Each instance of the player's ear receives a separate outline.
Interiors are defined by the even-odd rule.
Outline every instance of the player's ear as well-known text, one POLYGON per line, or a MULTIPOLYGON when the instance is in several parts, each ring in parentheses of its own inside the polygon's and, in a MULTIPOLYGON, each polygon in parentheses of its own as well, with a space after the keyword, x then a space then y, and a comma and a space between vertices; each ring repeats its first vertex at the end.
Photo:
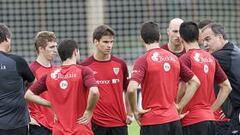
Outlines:
POLYGON ((96 39, 94 39, 93 42, 95 45, 99 43, 100 42, 96 39))

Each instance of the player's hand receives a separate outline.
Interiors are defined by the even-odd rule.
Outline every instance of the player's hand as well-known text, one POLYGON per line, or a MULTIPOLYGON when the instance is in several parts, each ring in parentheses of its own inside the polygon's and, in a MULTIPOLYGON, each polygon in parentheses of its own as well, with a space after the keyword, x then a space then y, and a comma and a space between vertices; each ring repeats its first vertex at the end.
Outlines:
POLYGON ((179 114, 180 119, 183 119, 189 112, 188 110, 187 112, 179 114))
POLYGON ((218 113, 220 113, 220 118, 221 120, 225 118, 226 118, 226 116, 222 110, 218 113))
POLYGON ((176 108, 179 114, 181 114, 181 113, 183 109, 180 105, 175 103, 176 108))
POLYGON ((134 116, 132 115, 127 115, 126 123, 129 125, 131 124, 134 119, 134 116))
POLYGON ((34 118, 30 117, 30 121, 29 124, 31 125, 35 125, 41 127, 41 126, 34 118))
POLYGON ((77 120, 77 123, 85 125, 89 123, 91 120, 92 116, 92 112, 90 111, 85 111, 82 117, 77 120))
POLYGON ((141 126, 141 124, 139 120, 140 117, 142 117, 142 115, 152 110, 150 109, 152 108, 150 108, 145 110, 143 109, 138 109, 137 112, 134 113, 134 116, 138 124, 141 126))
POLYGON ((217 110, 213 113, 218 116, 219 116, 220 120, 223 120, 225 117, 226 119, 226 117, 222 110, 220 109, 217 110))

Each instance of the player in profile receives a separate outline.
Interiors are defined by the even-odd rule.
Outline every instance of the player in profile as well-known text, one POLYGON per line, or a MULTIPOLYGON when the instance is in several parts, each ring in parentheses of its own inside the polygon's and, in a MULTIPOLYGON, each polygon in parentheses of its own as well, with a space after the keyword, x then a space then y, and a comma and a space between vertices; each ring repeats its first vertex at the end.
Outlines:
POLYGON ((229 133, 227 133, 227 135, 232 134, 239 134, 240 130, 239 122, 240 102, 240 98, 239 91, 240 83, 238 79, 240 76, 239 67, 238 69, 240 62, 240 51, 239 47, 230 41, 228 40, 227 35, 222 25, 214 23, 211 23, 202 29, 202 33, 201 34, 203 41, 204 47, 211 52, 213 56, 217 59, 228 77, 232 87, 233 88, 231 93, 230 96, 229 95, 232 107, 231 120, 228 128, 227 128, 229 133))
POLYGON ((57 121, 54 123, 52 131, 53 135, 93 135, 91 128, 91 119, 94 107, 96 104, 99 97, 99 93, 95 79, 92 71, 87 67, 81 66, 76 64, 80 56, 78 48, 76 41, 69 39, 61 41, 58 47, 58 52, 60 57, 62 61, 62 67, 56 67, 47 74, 42 77, 29 88, 25 95, 25 98, 30 101, 52 108, 56 115, 57 121), (47 90, 48 91, 50 99, 49 101, 39 96, 38 95, 47 90))
POLYGON ((24 84, 28 83, 28 84, 34 81, 34 76, 25 60, 19 56, 8 53, 11 51, 11 40, 12 34, 9 28, 4 24, 0 23, 0 135, 28 135, 28 128, 29 118, 27 106, 26 102, 24 98, 25 88, 24 84))
MULTIPOLYGON (((35 61, 34 61, 30 64, 30 68, 34 74, 36 79, 38 80, 43 76, 49 72, 53 67, 51 63, 57 53, 57 41, 55 33, 48 31, 41 31, 37 33, 37 34, 34 41, 35 48, 37 53, 37 57, 35 61)), ((52 133, 52 128, 54 121, 54 114, 52 110, 52 109, 47 108, 40 105, 35 104, 29 101, 28 106, 30 113, 31 120, 29 126, 29 131, 30 135, 51 135, 52 133)), ((50 99, 47 91, 46 91, 39 95, 40 96, 48 100, 50 99)))

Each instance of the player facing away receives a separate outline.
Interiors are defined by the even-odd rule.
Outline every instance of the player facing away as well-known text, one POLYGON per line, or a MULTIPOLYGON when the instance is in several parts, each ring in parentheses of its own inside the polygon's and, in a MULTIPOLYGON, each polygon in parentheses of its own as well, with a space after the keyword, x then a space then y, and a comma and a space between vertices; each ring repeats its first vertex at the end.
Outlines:
POLYGON ((0 135, 28 135, 28 127, 29 119, 27 106, 26 102, 24 98, 25 88, 24 84, 34 82, 34 76, 29 68, 27 63, 24 59, 19 56, 8 53, 11 51, 11 37, 12 35, 10 29, 4 24, 0 23, 0 135))
POLYGON ((135 62, 127 92, 128 94, 130 105, 136 119, 141 126, 141 135, 182 135, 182 129, 180 123, 180 119, 178 111, 180 112, 185 105, 187 104, 194 94, 199 85, 199 81, 190 69, 180 63, 177 57, 173 54, 159 47, 160 34, 160 30, 158 24, 150 21, 143 24, 141 28, 141 37, 143 42, 146 49, 146 53, 138 58, 135 62), (177 105, 175 101, 177 96, 178 84, 180 77, 184 81, 188 83, 187 90, 181 101, 177 105), (139 84, 141 84, 142 102, 142 109, 137 109, 136 96, 136 91, 139 84))
POLYGON ((125 104, 129 106, 127 100, 124 96, 127 88, 128 82, 127 78, 128 76, 128 72, 126 64, 123 60, 111 54, 115 36, 113 29, 106 25, 100 25, 94 30, 93 35, 93 41, 96 49, 93 55, 83 61, 81 64, 82 65, 90 67, 94 72, 94 75, 96 79, 99 89, 101 95, 99 100, 94 111, 92 122, 93 126, 93 130, 95 135, 128 135, 127 124, 131 122, 127 115, 130 115, 130 107, 126 113, 125 104))
POLYGON ((226 76, 226 75, 218 63, 211 54, 201 49, 198 44, 199 34, 199 30, 197 24, 193 22, 183 22, 180 27, 180 35, 185 48, 187 52, 179 58, 181 62, 182 62, 192 70, 200 80, 201 84, 191 101, 187 104, 183 110, 183 112, 190 112, 182 119, 183 131, 184 135, 215 135, 215 122, 214 124, 215 118, 214 113, 223 103, 231 91, 231 87, 229 81, 226 76), (215 99, 214 86, 214 80, 220 85, 220 90, 215 101, 211 99, 215 99))
MULTIPOLYGON (((57 44, 56 37, 55 33, 48 31, 39 31, 35 37, 34 42, 34 43, 37 54, 37 56, 36 60, 31 63, 30 66, 31 69, 34 74, 36 79, 38 80, 43 76, 47 74, 51 71, 53 67, 51 63, 57 53, 57 44)), ((28 106, 30 113, 31 120, 29 126, 29 131, 30 135, 51 135, 51 132, 54 121, 54 114, 52 110, 52 109, 30 102, 29 101, 28 106)), ((49 100, 50 99, 48 94, 48 90, 38 95, 45 99, 49 100)))
POLYGON ((166 44, 161 45, 161 49, 162 48, 169 51, 174 54, 178 57, 179 57, 186 52, 182 43, 181 42, 179 31, 180 25, 185 21, 179 18, 175 18, 173 19, 169 22, 169 25, 167 31, 168 36, 169 40, 170 41, 166 44))
POLYGON ((25 94, 25 98, 30 101, 52 108, 57 118, 56 122, 54 123, 52 131, 53 135, 93 135, 91 128, 91 119, 93 110, 96 103, 99 97, 99 93, 96 82, 92 70, 87 67, 82 66, 75 64, 79 58, 79 52, 78 47, 76 41, 70 39, 66 39, 59 43, 58 52, 60 57, 62 61, 62 67, 56 67, 49 72, 49 74, 45 75, 31 86, 25 94), (38 96, 40 94, 47 90, 49 94, 50 100, 48 101, 38 96))

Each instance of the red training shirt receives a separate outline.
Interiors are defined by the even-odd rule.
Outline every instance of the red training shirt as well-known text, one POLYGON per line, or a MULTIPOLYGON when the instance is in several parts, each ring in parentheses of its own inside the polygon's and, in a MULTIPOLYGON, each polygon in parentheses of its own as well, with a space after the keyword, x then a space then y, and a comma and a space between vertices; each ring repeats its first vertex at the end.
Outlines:
POLYGON ((82 66, 78 65, 70 65, 66 66, 62 66, 58 68, 54 68, 48 75, 43 76, 40 80, 33 84, 30 88, 35 94, 39 94, 47 90, 50 96, 50 100, 53 109, 56 114, 58 121, 54 123, 53 130, 53 135, 73 135, 77 133, 81 133, 85 135, 93 135, 91 128, 91 122, 87 125, 82 125, 77 123, 78 118, 82 117, 87 105, 88 91, 89 88, 97 85, 92 71, 87 67, 82 66))
POLYGON ((189 115, 188 113, 181 121, 183 126, 186 126, 205 121, 215 120, 215 117, 213 111, 211 110, 211 106, 213 102, 213 99, 215 99, 214 86, 214 81, 215 79, 217 83, 221 83, 227 79, 227 78, 224 72, 220 66, 216 61, 212 55, 205 51, 201 49, 192 49, 180 57, 180 61, 190 68, 199 79, 201 83, 195 94, 188 104, 187 104, 183 110, 183 113, 187 111, 189 111, 189 115))
POLYGON ((175 105, 175 101, 177 96, 178 85, 180 77, 185 82, 189 81, 194 75, 190 69, 180 63, 177 57, 171 53, 165 50, 160 48, 155 48, 157 49, 152 49, 147 51, 144 55, 139 57, 135 62, 132 74, 131 79, 132 80, 136 81, 141 84, 142 98, 142 105, 143 109, 147 109, 151 108, 150 112, 144 114, 140 119, 141 125, 153 125, 167 123, 179 120, 179 116, 175 105))
MULTIPOLYGON (((39 105, 36 104, 31 102, 28 102, 28 105, 31 117, 33 118, 39 123, 45 127, 51 130, 52 130, 54 119, 54 114, 52 110, 46 107, 39 105)), ((43 76, 47 74, 51 71, 53 67, 45 67, 41 65, 36 61, 35 61, 30 64, 30 68, 33 73, 35 76, 36 80, 38 80, 43 76)), ((39 96, 47 100, 49 100, 49 96, 47 91, 44 92, 39 95, 39 96)))
POLYGON ((93 122, 97 124, 98 125, 105 127, 115 127, 122 126, 126 125, 126 110, 124 105, 123 94, 124 90, 126 90, 128 85, 128 79, 127 81, 128 73, 126 63, 122 60, 112 55, 111 54, 111 59, 108 61, 99 61, 95 60, 93 56, 90 57, 85 60, 81 63, 79 64, 90 67, 94 72, 94 75, 99 88, 100 94, 100 98, 95 108, 93 118, 93 122))

